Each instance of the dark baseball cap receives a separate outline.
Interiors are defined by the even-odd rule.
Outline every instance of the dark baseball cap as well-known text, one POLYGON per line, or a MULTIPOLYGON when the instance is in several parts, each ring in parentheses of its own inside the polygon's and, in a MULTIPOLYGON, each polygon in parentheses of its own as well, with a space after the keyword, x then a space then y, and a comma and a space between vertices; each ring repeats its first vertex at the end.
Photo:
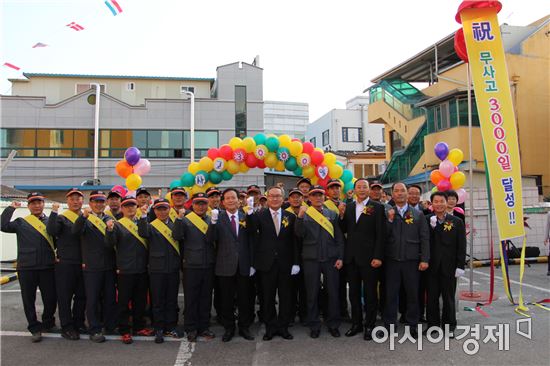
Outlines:
POLYGON ((297 188, 292 188, 289 192, 289 194, 287 195, 291 196, 293 194, 298 194, 302 196, 303 196, 303 193, 297 188))
POLYGON ((137 200, 135 198, 131 196, 126 196, 128 197, 124 197, 121 202, 121 206, 130 205, 137 205, 137 200))
POLYGON ((170 201, 164 198, 158 198, 160 199, 156 199, 153 204, 153 209, 159 208, 162 207, 170 208, 170 201))
POLYGON ((89 198, 90 201, 95 200, 101 201, 105 201, 106 200, 106 196, 104 192, 99 190, 93 190, 95 191, 91 191, 89 198))
POLYGON ((150 196, 151 196, 150 191, 149 193, 145 187, 141 187, 136 190, 136 197, 140 195, 141 194, 146 194, 150 196))
POLYGON ((309 178, 303 177, 299 179, 296 185, 297 186, 298 186, 302 183, 306 183, 310 185, 311 187, 312 185, 312 184, 309 178))
POLYGON ((44 195, 40 192, 32 192, 27 195, 27 202, 29 203, 33 201, 38 200, 44 201, 45 199, 44 195))
POLYGON ((332 187, 330 186, 336 185, 340 187, 342 187, 341 182, 337 179, 330 179, 327 184, 327 188, 332 187))
POLYGON ((323 186, 319 185, 313 185, 309 190, 309 194, 320 193, 325 194, 325 188, 323 186))
POLYGON ((73 194, 77 194, 83 197, 84 196, 82 192, 77 188, 75 187, 73 187, 68 190, 67 191, 65 197, 68 197, 73 194))
POLYGON ((261 191, 259 186, 257 185, 249 185, 246 192, 248 193, 252 192, 256 192, 260 193, 261 191))
POLYGON ((203 203, 208 203, 208 199, 206 194, 201 192, 197 193, 192 196, 192 202, 193 204, 198 203, 205 202, 203 203))
POLYGON ((170 190, 171 194, 175 194, 180 193, 185 195, 186 196, 187 196, 187 192, 185 191, 184 187, 178 186, 176 187, 175 187, 170 190))
POLYGON ((219 194, 217 195, 221 194, 220 190, 216 187, 210 187, 206 190, 205 194, 206 192, 207 197, 214 196, 212 195, 219 194))

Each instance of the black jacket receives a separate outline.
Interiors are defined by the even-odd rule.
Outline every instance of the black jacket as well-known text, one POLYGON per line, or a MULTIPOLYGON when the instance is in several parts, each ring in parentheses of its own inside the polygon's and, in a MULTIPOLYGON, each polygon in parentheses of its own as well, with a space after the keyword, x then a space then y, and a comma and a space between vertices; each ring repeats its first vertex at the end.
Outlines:
POLYGON ((398 213, 397 207, 393 207, 395 214, 393 222, 387 221, 388 240, 385 250, 385 258, 401 261, 414 261, 429 262, 430 255, 429 250, 429 231, 427 222, 423 213, 409 206, 403 217, 398 213))
POLYGON ((344 239, 339 224, 339 218, 337 214, 324 207, 321 213, 330 220, 334 229, 334 238, 320 225, 307 214, 302 218, 296 217, 295 232, 298 237, 302 238, 302 251, 301 255, 303 260, 313 260, 322 262, 335 260, 343 260, 344 252, 344 239))
POLYGON ((52 211, 48 220, 47 227, 47 232, 52 236, 56 238, 57 256, 58 263, 77 264, 82 264, 80 236, 78 233, 73 233, 72 228, 74 224, 66 217, 57 213, 52 211))
POLYGON ((118 273, 125 274, 137 274, 147 272, 148 259, 149 255, 148 250, 143 243, 139 240, 119 222, 115 222, 113 230, 106 232, 107 241, 116 248, 116 262, 118 273))
MULTIPOLYGON (((208 240, 207 235, 202 233, 188 218, 184 217, 183 219, 177 219, 174 225, 174 229, 173 234, 175 239, 181 242, 183 249, 183 268, 211 268, 215 262, 215 250, 213 242, 208 240)), ((208 224, 210 224, 210 217, 205 215, 204 221, 208 224)))
MULTIPOLYGON (((84 271, 106 271, 115 269, 115 252, 113 246, 107 241, 105 236, 87 219, 80 215, 79 216, 72 228, 72 232, 80 235, 81 241, 82 267, 84 271)), ((109 216, 103 215, 101 219, 105 222, 113 219, 109 216)))
POLYGON ((464 269, 466 257, 466 235, 464 225, 461 219, 449 214, 446 214, 443 224, 436 223, 436 227, 432 228, 429 224, 430 220, 434 215, 432 214, 426 216, 430 232, 430 257, 428 273, 436 275, 440 274, 450 277, 454 277, 456 268, 464 269))
MULTIPOLYGON (((8 207, 2 212, 1 219, 1 231, 8 233, 15 233, 17 237, 17 270, 36 270, 53 268, 55 260, 55 255, 48 241, 31 225, 22 218, 18 218, 13 221, 10 221, 16 208, 8 207)), ((44 214, 40 219, 46 226, 48 219, 44 214)))
MULTIPOLYGON (((171 273, 178 272, 181 268, 181 257, 176 250, 167 239, 148 222, 148 218, 141 218, 138 222, 138 229, 139 235, 147 239, 149 246, 149 258, 148 267, 150 273, 171 273)), ((166 225, 171 229, 173 229, 174 225, 170 219, 168 219, 166 225)), ((179 241, 178 244, 178 248, 181 248, 179 241)))

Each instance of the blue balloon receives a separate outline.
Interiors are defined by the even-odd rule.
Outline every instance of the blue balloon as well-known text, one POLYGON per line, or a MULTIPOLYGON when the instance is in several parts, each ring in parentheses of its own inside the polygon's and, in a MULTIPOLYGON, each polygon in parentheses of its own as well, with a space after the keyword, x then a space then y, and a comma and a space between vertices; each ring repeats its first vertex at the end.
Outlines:
POLYGON ((181 178, 181 185, 183 185, 185 187, 190 187, 194 185, 195 183, 195 177, 192 173, 188 172, 184 174, 183 174, 181 178))
POLYGON ((256 145, 265 145, 266 135, 262 133, 258 133, 253 137, 254 141, 255 139, 256 145))
POLYGON ((169 186, 171 190, 182 185, 182 181, 180 179, 177 179, 173 180, 170 184, 170 186, 169 186))
POLYGON ((296 177, 297 176, 301 177, 302 175, 302 169, 301 167, 297 167, 294 171, 293 169, 293 173, 296 177))
POLYGON ((352 178, 353 180, 353 175, 351 171, 347 169, 346 168, 343 172, 342 176, 340 178, 344 183, 351 182, 352 178))
POLYGON ((214 170, 212 170, 209 174, 210 183, 211 182, 214 184, 219 184, 223 179, 222 174, 221 174, 214 170))
POLYGON ((289 171, 295 171, 298 167, 297 162, 295 158, 291 156, 288 159, 285 163, 285 168, 289 171))

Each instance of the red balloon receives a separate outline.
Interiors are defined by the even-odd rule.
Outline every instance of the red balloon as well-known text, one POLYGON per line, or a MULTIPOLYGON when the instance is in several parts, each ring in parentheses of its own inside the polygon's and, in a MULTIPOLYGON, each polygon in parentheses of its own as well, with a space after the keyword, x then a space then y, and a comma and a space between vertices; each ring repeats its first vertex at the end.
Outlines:
POLYGON ((234 160, 239 163, 244 162, 246 159, 246 154, 247 156, 246 150, 242 149, 243 148, 238 148, 233 151, 233 160, 234 160))
POLYGON ((228 161, 233 159, 233 150, 230 145, 224 144, 219 149, 219 156, 228 161))
POLYGON ((314 150, 314 145, 310 142, 304 142, 303 145, 303 150, 302 152, 307 154, 311 155, 311 154, 314 150))
POLYGON ((255 156, 254 154, 248 154, 246 157, 245 164, 250 168, 254 168, 258 165, 258 161, 259 161, 255 156))
POLYGON ((302 141, 298 138, 292 138, 291 141, 296 141, 300 142, 302 141))
POLYGON ((319 179, 317 183, 319 185, 323 186, 325 189, 327 185, 329 180, 330 180, 329 176, 327 174, 327 177, 323 179, 319 179))
POLYGON ((208 148, 207 156, 211 159, 213 160, 219 157, 219 149, 215 148, 210 148, 209 150, 208 148))
POLYGON ((438 191, 443 192, 444 192, 452 188, 452 186, 449 180, 447 179, 442 179, 437 185, 437 187, 438 191))
POLYGON ((267 168, 266 167, 265 161, 263 160, 258 160, 257 167, 263 169, 267 168))
POLYGON ((310 155, 312 164, 314 165, 318 165, 322 163, 324 159, 324 154, 321 152, 317 150, 313 150, 310 155))
POLYGON ((454 39, 454 46, 455 52, 460 59, 467 63, 468 63, 468 55, 464 37, 463 28, 460 28, 460 29, 456 31, 454 39))

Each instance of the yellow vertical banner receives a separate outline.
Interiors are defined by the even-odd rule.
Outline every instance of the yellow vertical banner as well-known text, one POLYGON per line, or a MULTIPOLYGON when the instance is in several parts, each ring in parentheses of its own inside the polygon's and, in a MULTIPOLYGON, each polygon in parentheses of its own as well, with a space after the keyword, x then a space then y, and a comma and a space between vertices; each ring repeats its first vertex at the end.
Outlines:
POLYGON ((504 240, 524 236, 521 171, 518 138, 503 44, 495 8, 462 9, 460 13, 462 21, 469 62, 471 70, 480 125, 486 153, 486 160, 493 197, 500 240, 504 240))

